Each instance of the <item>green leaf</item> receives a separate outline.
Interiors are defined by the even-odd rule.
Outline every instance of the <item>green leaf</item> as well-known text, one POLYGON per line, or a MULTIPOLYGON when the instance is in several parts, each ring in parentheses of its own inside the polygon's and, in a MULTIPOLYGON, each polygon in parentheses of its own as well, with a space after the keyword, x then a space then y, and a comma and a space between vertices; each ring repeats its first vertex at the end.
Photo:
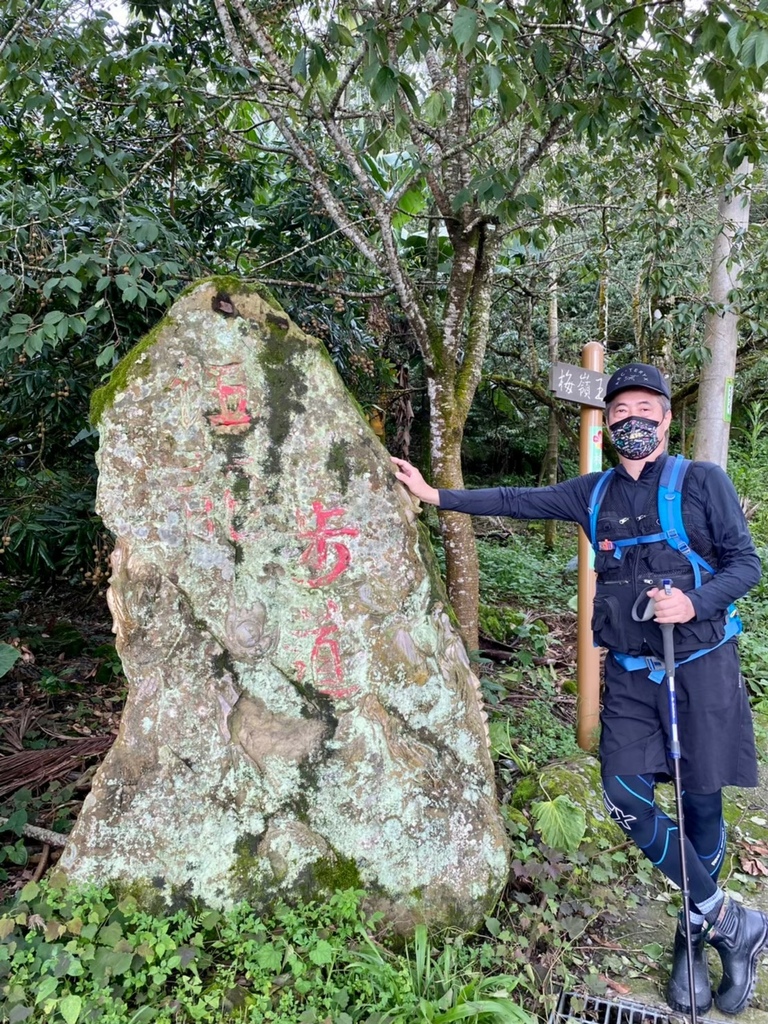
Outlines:
POLYGON ((76 1024, 80 1016, 82 1008, 82 1000, 80 996, 74 995, 69 995, 62 999, 59 1005, 59 1010, 67 1024, 76 1024))
POLYGON ((375 103, 382 106, 389 102, 394 96, 398 88, 398 75, 389 65, 382 65, 379 69, 372 82, 370 88, 371 96, 375 103))
POLYGON ((533 59, 534 67, 541 76, 546 76, 551 63, 551 54, 547 45, 543 40, 539 40, 533 48, 533 59))
POLYGON ((307 80, 307 75, 308 71, 307 64, 307 51, 305 47, 302 47, 297 54, 292 67, 292 72, 293 76, 303 82, 307 80))
POLYGON ((409 77, 402 73, 398 77, 399 87, 403 92, 415 113, 418 115, 420 107, 418 98, 409 77))
POLYGON ((265 970, 279 971, 282 965, 283 955, 281 950, 276 947, 273 943, 266 943, 258 950, 256 958, 260 967, 265 970))
POLYGON ((656 961, 661 959, 665 952, 663 947, 658 942, 653 942, 647 944, 642 947, 644 953, 650 958, 656 961))
POLYGON ((492 398, 493 406, 508 419, 515 422, 519 422, 521 418, 521 414, 505 392, 500 387, 495 387, 492 392, 492 398))
POLYGON ((24 1021, 29 1019, 33 1013, 33 1008, 20 1004, 15 1006, 9 1011, 8 1018, 9 1024, 19 1024, 24 1021))
POLYGON ((35 1005, 37 1005, 45 999, 52 995, 58 987, 58 979, 51 976, 47 976, 39 983, 35 997, 35 1005))
POLYGON ((477 11, 468 7, 460 7, 455 16, 452 28, 452 36, 462 51, 466 56, 476 45, 478 29, 477 20, 477 11))
POLYGON ((354 37, 348 28, 344 25, 337 22, 331 21, 328 26, 329 38, 332 43, 341 45, 347 47, 352 47, 356 44, 354 37))
POLYGON ((5 643, 0 643, 0 678, 8 673, 21 656, 21 652, 17 648, 5 643))
POLYGON ((626 10, 622 18, 622 23, 628 33, 635 37, 641 35, 645 28, 646 20, 646 10, 644 6, 639 6, 631 5, 626 10))
POLYGON ((487 64, 484 69, 483 72, 489 94, 495 94, 498 90, 502 81, 502 73, 498 66, 493 64, 487 64))
POLYGON ((444 120, 446 111, 444 94, 441 92, 436 92, 429 95, 422 105, 421 111, 424 118, 429 124, 436 125, 444 120))
POLYGON ((758 69, 768 62, 768 31, 762 30, 757 35, 755 46, 755 65, 758 69))
POLYGON ((332 946, 326 940, 319 940, 315 946, 309 951, 309 959, 314 963, 320 966, 332 963, 334 958, 334 951, 332 946))
POLYGON ((40 889, 38 883, 31 881, 24 885, 19 894, 19 897, 22 901, 27 902, 34 900, 38 896, 40 889))
POLYGON ((571 852, 577 849, 586 832, 586 818, 584 810, 568 797, 561 794, 553 800, 534 802, 531 808, 542 836, 546 844, 556 849, 571 852))

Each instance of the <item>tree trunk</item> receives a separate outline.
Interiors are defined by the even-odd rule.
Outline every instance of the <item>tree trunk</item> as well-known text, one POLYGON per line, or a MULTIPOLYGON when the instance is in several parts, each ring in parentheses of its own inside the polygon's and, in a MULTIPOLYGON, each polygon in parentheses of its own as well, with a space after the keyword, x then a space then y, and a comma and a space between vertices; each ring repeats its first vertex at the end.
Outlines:
POLYGON ((610 244, 608 230, 608 211, 604 209, 602 215, 603 246, 599 259, 598 308, 597 312, 598 320, 598 336, 596 340, 602 344, 606 352, 608 351, 609 307, 609 289, 610 273, 609 260, 610 244))
POLYGON ((730 403, 736 366, 738 314, 731 306, 731 293, 738 287, 741 270, 739 251, 734 252, 734 244, 748 229, 750 206, 750 192, 744 188, 744 181, 751 171, 751 164, 745 159, 736 172, 733 181, 722 193, 718 205, 720 229, 715 239, 710 280, 710 299, 713 309, 705 315, 704 344, 712 357, 702 368, 699 387, 695 433, 694 459, 716 462, 724 468, 727 464, 730 423, 730 403))
MULTIPOLYGON (((471 517, 462 513, 440 511, 439 516, 446 561, 446 583, 449 599, 468 650, 475 651, 479 645, 478 629, 479 573, 476 544, 471 517)), ((432 377, 429 382, 431 414, 431 456, 433 483, 438 488, 462 489, 464 485, 461 464, 461 444, 465 419, 459 413, 451 389, 445 388, 432 377)))
MULTIPOLYGON (((553 272, 549 286, 548 323, 548 353, 550 366, 554 366, 559 357, 559 328, 558 283, 556 276, 553 272)), ((557 483, 559 448, 559 429, 555 410, 550 407, 548 421, 548 439, 545 460, 545 484, 552 485, 557 483)), ((557 535, 557 520, 545 520, 544 537, 545 548, 551 551, 555 547, 557 535)))

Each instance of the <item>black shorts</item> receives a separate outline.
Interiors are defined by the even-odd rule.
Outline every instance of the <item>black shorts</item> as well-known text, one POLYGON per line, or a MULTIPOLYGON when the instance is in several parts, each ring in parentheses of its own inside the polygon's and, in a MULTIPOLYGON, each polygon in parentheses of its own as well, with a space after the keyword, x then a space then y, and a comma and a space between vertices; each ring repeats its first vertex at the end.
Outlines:
MULTIPOLYGON (((739 664, 738 648, 735 642, 729 642, 691 662, 678 667, 675 677, 681 754, 680 765, 682 785, 691 793, 708 794, 726 786, 753 787, 758 784, 756 751, 750 706, 739 664)), ((599 751, 602 775, 655 774, 659 779, 672 776, 673 767, 669 755, 669 707, 666 680, 658 685, 648 678, 647 670, 628 672, 608 653, 605 662, 605 686, 601 719, 602 726, 599 751)))

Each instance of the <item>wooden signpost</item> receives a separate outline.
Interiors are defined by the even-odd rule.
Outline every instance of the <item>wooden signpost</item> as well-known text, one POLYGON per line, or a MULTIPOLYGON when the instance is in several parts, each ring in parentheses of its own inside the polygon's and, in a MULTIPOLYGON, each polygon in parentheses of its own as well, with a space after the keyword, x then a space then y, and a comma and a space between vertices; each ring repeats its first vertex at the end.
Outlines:
MULTIPOLYGON (((581 409, 579 470, 583 474, 602 471, 602 416, 603 402, 608 376, 603 373, 604 349, 599 342, 588 342, 582 350, 582 366, 557 362, 550 369, 550 388, 557 397, 580 404, 581 409)), ((582 749, 592 751, 596 748, 599 732, 600 667, 599 649, 593 646, 591 624, 595 590, 594 555, 589 539, 580 528, 578 548, 578 589, 577 670, 578 701, 577 706, 577 742, 582 749)))

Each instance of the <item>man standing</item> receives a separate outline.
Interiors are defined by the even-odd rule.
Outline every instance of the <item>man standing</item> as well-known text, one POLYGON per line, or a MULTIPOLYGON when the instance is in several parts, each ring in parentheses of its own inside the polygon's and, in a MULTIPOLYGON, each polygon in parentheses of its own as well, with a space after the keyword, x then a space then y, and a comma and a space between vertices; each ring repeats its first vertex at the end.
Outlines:
MULTIPOLYGON (((436 490, 409 463, 395 458, 396 476, 420 500, 450 510, 479 515, 500 515, 523 519, 557 519, 577 522, 595 542, 597 589, 592 627, 596 644, 607 648, 599 753, 605 804, 610 816, 668 878, 683 887, 677 826, 655 803, 655 784, 671 778, 669 707, 657 661, 663 654, 661 624, 675 624, 676 675, 683 797, 697 1011, 704 1014, 713 1003, 704 943, 714 946, 722 961, 723 976, 714 998, 720 1011, 736 1015, 746 1007, 754 991, 759 955, 768 945, 768 916, 729 899, 716 882, 725 857, 722 786, 757 786, 757 768, 751 713, 739 663, 733 603, 759 581, 761 567, 735 491, 725 472, 712 462, 688 464, 682 488, 682 518, 690 543, 673 546, 660 524, 659 487, 666 487, 673 459, 665 450, 671 415, 670 388, 657 367, 632 363, 613 374, 607 383, 605 418, 620 463, 597 493, 595 489, 603 474, 588 474, 550 487, 436 490), (638 622, 637 608, 654 600, 655 618, 638 622)), ((692 1006, 681 917, 676 933, 667 1000, 676 1011, 689 1012, 692 1006)))

